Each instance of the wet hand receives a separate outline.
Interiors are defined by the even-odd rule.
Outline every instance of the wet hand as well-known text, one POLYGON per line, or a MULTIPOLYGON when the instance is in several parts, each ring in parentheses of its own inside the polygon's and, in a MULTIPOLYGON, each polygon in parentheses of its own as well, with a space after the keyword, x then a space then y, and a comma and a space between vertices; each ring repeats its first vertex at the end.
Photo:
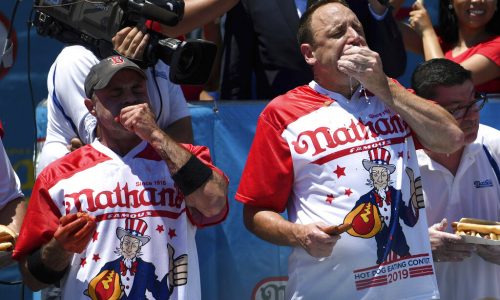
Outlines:
POLYGON ((441 222, 433 225, 428 229, 433 257, 436 262, 456 262, 464 260, 466 258, 471 256, 476 249, 475 245, 465 243, 460 237, 455 234, 449 233, 444 231, 448 224, 445 218, 441 222))
POLYGON ((362 84, 367 89, 377 95, 388 90, 387 78, 384 72, 381 60, 377 52, 371 50, 365 45, 356 46, 347 44, 344 48, 343 52, 338 61, 337 64, 339 70, 349 76, 354 78, 362 84))

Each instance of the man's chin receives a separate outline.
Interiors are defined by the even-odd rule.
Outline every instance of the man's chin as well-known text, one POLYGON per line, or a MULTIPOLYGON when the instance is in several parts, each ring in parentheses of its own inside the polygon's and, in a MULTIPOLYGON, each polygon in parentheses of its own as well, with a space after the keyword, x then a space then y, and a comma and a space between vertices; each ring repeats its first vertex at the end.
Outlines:
POLYGON ((474 133, 472 133, 465 136, 464 141, 465 144, 469 144, 473 143, 476 139, 478 134, 477 131, 474 133))

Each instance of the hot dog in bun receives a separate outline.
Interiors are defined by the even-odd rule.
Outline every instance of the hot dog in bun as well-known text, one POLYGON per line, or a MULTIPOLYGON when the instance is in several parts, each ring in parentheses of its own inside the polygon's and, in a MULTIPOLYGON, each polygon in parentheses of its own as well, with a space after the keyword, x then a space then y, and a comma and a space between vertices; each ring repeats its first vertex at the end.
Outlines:
POLYGON ((479 237, 487 239, 496 240, 500 240, 500 222, 495 222, 479 219, 466 218, 462 218, 459 222, 454 222, 452 225, 457 235, 467 235, 479 237))
POLYGON ((11 229, 8 227, 4 225, 0 225, 0 251, 8 251, 13 250, 15 242, 17 238, 17 234, 11 229))

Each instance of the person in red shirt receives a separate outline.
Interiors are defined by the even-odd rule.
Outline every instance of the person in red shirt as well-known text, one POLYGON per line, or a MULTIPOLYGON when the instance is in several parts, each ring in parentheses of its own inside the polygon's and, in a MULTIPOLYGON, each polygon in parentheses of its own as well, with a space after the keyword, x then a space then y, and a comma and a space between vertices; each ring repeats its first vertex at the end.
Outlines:
POLYGON ((439 30, 435 30, 426 9, 422 3, 418 1, 412 6, 409 19, 409 26, 402 26, 406 49, 424 55, 425 60, 436 58, 446 58, 458 63, 472 72, 472 78, 476 91, 486 93, 500 93, 500 17, 498 0, 475 1, 453 0, 451 1, 440 1, 439 19, 440 23, 439 30))

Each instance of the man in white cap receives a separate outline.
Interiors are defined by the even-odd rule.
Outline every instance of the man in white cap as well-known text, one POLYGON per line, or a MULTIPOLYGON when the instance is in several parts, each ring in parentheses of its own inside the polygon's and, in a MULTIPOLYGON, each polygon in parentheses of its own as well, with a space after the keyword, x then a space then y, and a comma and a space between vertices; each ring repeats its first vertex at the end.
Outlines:
MULTIPOLYGON (((156 282, 157 276, 168 281, 158 294, 163 299, 201 299, 200 279, 195 239, 196 228, 219 223, 227 216, 227 179, 222 172, 211 164, 208 150, 204 147, 178 144, 159 128, 149 106, 145 75, 142 69, 124 57, 114 56, 102 60, 91 69, 85 81, 86 107, 97 120, 99 139, 65 156, 44 169, 35 182, 26 217, 13 256, 19 261, 24 280, 34 291, 61 280, 62 298, 81 299, 99 299, 103 295, 127 298, 127 289, 132 299, 145 298, 145 289, 137 290, 144 293, 134 298, 132 286, 126 287, 126 281, 113 269, 105 273, 99 272, 106 263, 115 259, 112 249, 127 250, 116 237, 125 237, 127 243, 137 241, 136 246, 143 246, 149 239, 147 247, 142 247, 141 258, 155 268, 156 272, 146 272, 147 276, 134 284, 156 282), (178 257, 184 257, 186 273, 180 282, 173 279, 174 250, 178 257), (126 226, 128 235, 122 232, 123 220, 135 221, 126 226)), ((130 251, 130 258, 139 255, 134 251, 130 251)), ((158 291, 149 286, 147 290, 152 293, 158 291)))

